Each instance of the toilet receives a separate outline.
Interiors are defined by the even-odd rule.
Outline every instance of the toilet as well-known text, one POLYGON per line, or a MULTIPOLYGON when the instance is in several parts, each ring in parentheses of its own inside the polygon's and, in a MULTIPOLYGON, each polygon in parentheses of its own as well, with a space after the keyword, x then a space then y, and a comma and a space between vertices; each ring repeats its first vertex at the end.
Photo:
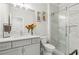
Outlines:
POLYGON ((52 55, 52 54, 55 50, 55 46, 52 45, 46 42, 48 41, 46 37, 42 37, 41 42, 43 46, 42 48, 44 48, 43 53, 45 55, 52 55))

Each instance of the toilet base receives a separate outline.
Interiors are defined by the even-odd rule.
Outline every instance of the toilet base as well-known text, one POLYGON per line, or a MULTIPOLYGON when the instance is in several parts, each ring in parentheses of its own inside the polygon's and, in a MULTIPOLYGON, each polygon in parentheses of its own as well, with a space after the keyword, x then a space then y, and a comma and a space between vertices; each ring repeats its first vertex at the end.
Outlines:
POLYGON ((49 52, 45 51, 44 50, 43 55, 52 55, 52 52, 49 52))
POLYGON ((56 50, 52 52, 44 51, 43 50, 43 55, 66 55, 60 51, 56 49, 56 50))

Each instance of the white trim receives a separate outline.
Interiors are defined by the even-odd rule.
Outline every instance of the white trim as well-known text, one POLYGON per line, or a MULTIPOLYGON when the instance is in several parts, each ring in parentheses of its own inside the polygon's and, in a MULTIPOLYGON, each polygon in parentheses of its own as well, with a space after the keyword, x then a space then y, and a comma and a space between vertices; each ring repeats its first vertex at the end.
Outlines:
POLYGON ((50 4, 48 2, 48 40, 52 40, 49 38, 51 37, 50 32, 50 4))

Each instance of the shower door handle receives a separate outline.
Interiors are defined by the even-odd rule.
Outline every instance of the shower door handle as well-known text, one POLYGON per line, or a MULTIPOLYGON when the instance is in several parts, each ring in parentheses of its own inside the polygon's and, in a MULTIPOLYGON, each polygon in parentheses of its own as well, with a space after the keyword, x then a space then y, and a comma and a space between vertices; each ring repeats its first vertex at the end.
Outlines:
POLYGON ((65 26, 66 30, 66 37, 68 33, 70 33, 71 28, 78 27, 78 25, 68 25, 70 26, 65 26))
POLYGON ((67 38, 67 26, 65 26, 65 29, 66 33, 65 34, 67 38))
POLYGON ((70 28, 79 26, 77 25, 69 25, 70 28))
POLYGON ((76 25, 70 25, 65 27, 67 27, 71 28, 76 27, 78 27, 77 23, 76 25))

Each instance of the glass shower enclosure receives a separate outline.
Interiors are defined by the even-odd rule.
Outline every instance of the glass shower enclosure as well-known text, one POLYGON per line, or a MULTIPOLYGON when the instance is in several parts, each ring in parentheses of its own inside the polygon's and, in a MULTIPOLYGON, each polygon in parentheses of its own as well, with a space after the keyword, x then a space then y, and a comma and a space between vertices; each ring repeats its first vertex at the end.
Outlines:
POLYGON ((58 5, 57 9, 55 5, 55 8, 50 5, 53 9, 52 8, 53 12, 50 13, 52 13, 50 22, 51 26, 50 24, 51 30, 50 29, 51 33, 51 37, 52 41, 51 39, 52 44, 56 47, 57 51, 58 50, 66 55, 76 54, 74 53, 78 54, 79 52, 78 53, 79 48, 78 44, 79 46, 79 3, 62 3, 64 4, 61 3, 59 4, 58 5), (63 6, 63 7, 58 6, 61 5, 63 6), (54 10, 55 9, 57 10, 54 10))
POLYGON ((79 47, 79 45, 78 47, 79 41, 79 4, 77 3, 72 3, 74 4, 70 4, 65 7, 65 8, 60 10, 59 13, 59 18, 58 16, 59 22, 59 35, 60 33, 59 38, 59 42, 58 40, 59 44, 57 45, 60 45, 59 48, 61 51, 68 55, 70 54, 71 55, 76 53, 77 55, 79 52, 78 53, 79 47))

